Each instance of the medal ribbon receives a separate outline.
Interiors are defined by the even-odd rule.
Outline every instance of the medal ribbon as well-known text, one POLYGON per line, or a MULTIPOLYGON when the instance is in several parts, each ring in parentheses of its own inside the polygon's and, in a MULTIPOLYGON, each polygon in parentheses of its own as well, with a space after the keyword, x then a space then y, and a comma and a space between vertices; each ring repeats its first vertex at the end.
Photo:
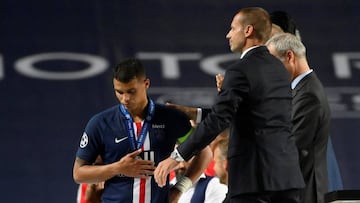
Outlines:
POLYGON ((129 140, 130 140, 131 149, 134 151, 141 148, 143 145, 145 141, 146 135, 149 129, 150 124, 154 114, 155 108, 155 104, 150 98, 148 99, 149 103, 148 113, 145 119, 137 140, 136 138, 133 126, 133 120, 130 114, 122 104, 120 104, 120 109, 123 114, 126 118, 125 123, 127 127, 129 140))

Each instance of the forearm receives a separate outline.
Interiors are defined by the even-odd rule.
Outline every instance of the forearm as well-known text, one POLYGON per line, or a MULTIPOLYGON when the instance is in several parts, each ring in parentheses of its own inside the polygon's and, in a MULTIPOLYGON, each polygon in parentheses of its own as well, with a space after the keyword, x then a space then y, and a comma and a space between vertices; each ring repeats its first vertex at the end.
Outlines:
POLYGON ((129 153, 123 157, 118 161, 110 164, 102 165, 91 165, 85 161, 78 158, 75 161, 73 172, 74 180, 79 183, 95 183, 107 180, 117 175, 121 175, 129 177, 142 178, 146 178, 150 175, 153 175, 155 168, 153 161, 139 159, 135 158, 143 151, 140 149, 133 152, 129 153))
POLYGON ((184 113, 188 116, 190 120, 194 120, 195 122, 198 111, 197 108, 193 107, 179 105, 170 103, 166 103, 166 105, 170 107, 178 110, 183 112, 184 113))
POLYGON ((199 152, 199 154, 195 156, 186 172, 185 175, 187 177, 193 182, 191 183, 195 183, 208 166, 212 158, 212 153, 209 146, 208 146, 203 149, 203 150, 199 152))
POLYGON ((82 165, 81 167, 75 168, 74 166, 74 180, 78 183, 96 183, 107 180, 115 176, 116 175, 118 175, 117 171, 113 165, 114 164, 109 164, 107 165, 82 165))

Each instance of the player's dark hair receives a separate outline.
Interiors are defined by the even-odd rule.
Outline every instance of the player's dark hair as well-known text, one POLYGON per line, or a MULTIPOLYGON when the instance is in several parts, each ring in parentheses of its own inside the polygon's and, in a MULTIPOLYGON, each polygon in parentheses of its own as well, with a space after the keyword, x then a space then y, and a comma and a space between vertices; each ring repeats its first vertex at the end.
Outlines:
POLYGON ((136 78, 146 78, 146 74, 145 69, 142 64, 140 60, 134 58, 130 58, 124 60, 115 66, 113 70, 113 78, 121 82, 127 83, 128 82, 136 78))

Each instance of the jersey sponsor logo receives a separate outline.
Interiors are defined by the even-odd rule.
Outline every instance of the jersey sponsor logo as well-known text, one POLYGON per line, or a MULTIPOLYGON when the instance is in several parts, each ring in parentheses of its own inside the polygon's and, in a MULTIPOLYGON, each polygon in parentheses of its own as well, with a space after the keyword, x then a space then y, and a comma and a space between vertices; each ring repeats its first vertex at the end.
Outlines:
POLYGON ((157 128, 164 129, 165 128, 165 124, 152 124, 152 128, 157 128))
POLYGON ((124 137, 120 139, 116 138, 115 139, 115 143, 117 143, 117 144, 123 141, 129 137, 124 137))
POLYGON ((87 145, 89 141, 89 139, 86 133, 84 132, 81 138, 80 145, 81 148, 85 148, 87 145))

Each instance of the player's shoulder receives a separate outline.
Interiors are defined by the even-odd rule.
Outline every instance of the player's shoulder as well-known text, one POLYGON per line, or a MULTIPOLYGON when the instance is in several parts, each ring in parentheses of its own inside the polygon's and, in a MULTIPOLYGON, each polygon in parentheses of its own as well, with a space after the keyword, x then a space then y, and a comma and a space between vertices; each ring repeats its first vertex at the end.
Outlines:
POLYGON ((188 119, 185 113, 182 112, 178 110, 168 106, 164 104, 162 104, 156 103, 155 106, 156 110, 155 115, 157 114, 158 116, 165 117, 170 117, 177 118, 188 119))
POLYGON ((118 116, 119 112, 119 106, 117 105, 115 105, 99 112, 92 116, 89 122, 91 123, 98 122, 108 122, 113 120, 118 116))

